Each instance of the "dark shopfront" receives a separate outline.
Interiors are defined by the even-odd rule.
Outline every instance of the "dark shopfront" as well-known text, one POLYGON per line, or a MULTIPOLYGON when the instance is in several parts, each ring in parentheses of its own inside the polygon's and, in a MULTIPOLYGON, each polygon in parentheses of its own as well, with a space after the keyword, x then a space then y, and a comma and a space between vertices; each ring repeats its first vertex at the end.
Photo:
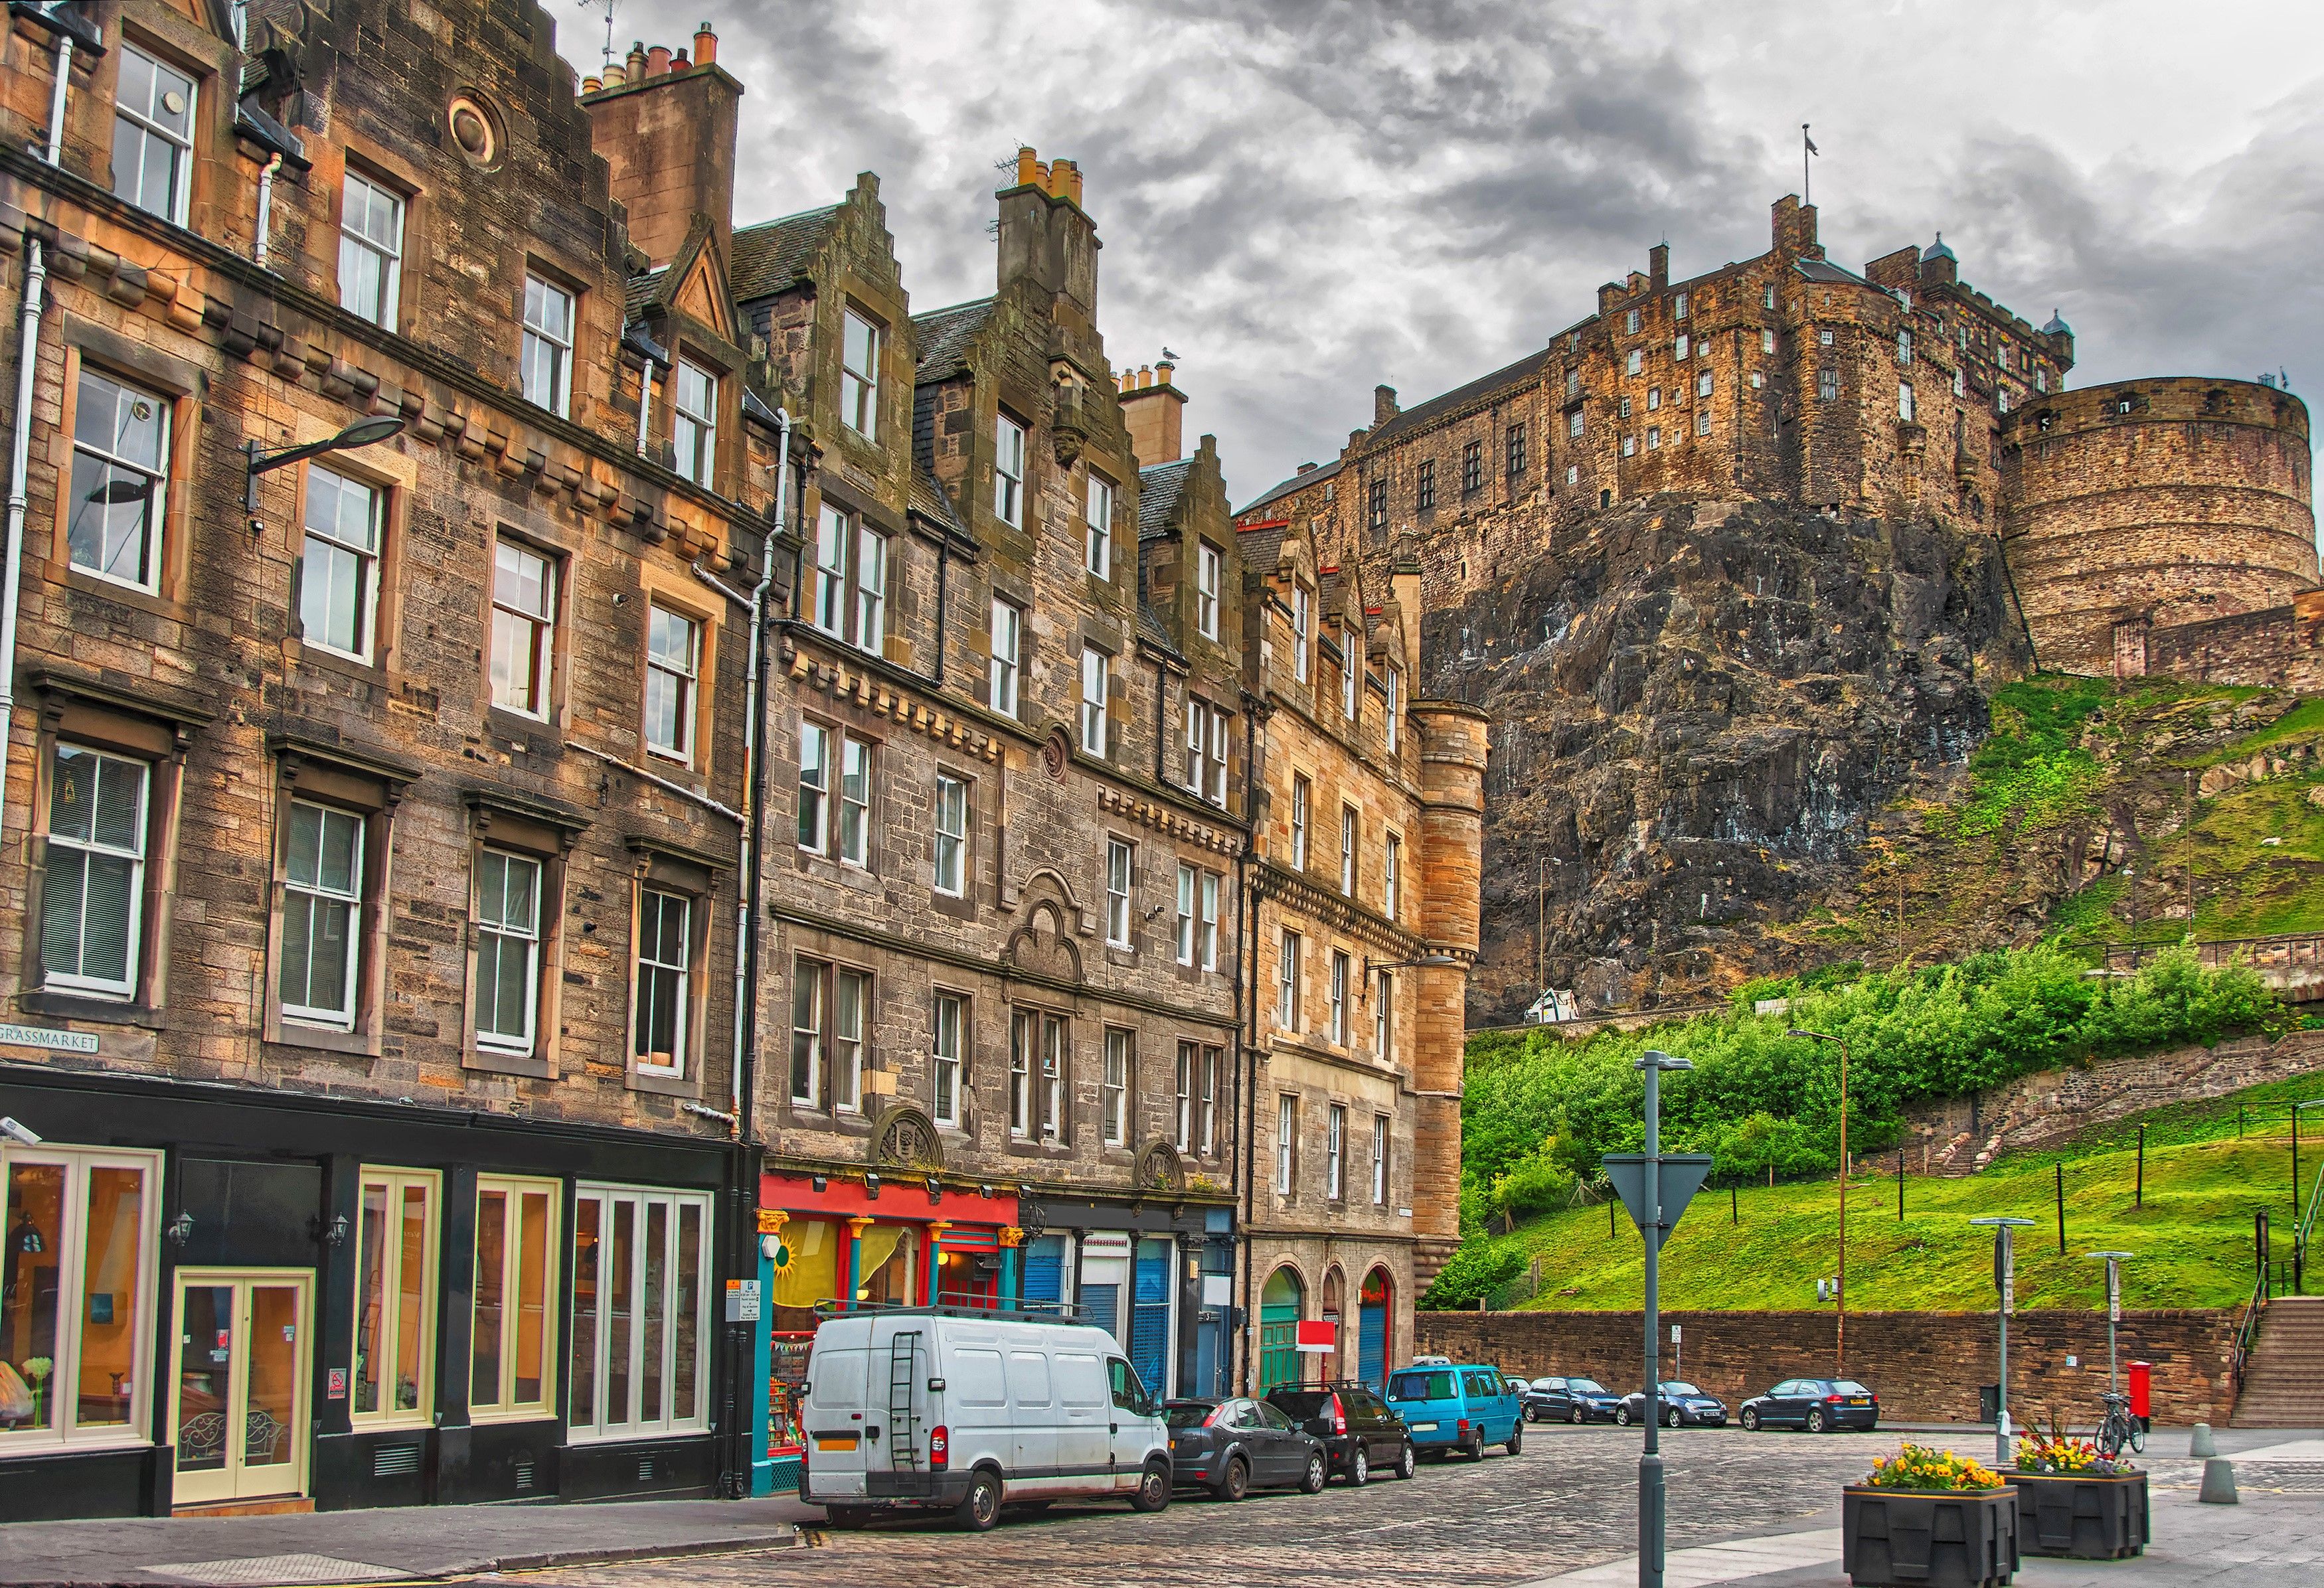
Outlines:
POLYGON ((1045 1192, 1019 1198, 1022 1229, 1019 1279, 1021 1305, 1056 1304, 1112 1332, 1149 1390, 1160 1397, 1224 1394, 1233 1326, 1231 1304, 1234 1233, 1231 1207, 1204 1203, 1072 1198, 1045 1192))
POLYGON ((543 1498, 701 1496, 718 1492, 733 1335, 714 1305, 732 1261, 736 1152, 729 1143, 447 1110, 0 1066, 0 1108, 43 1138, 39 1147, 1 1143, 6 1273, 0 1309, 0 1520, 165 1514, 193 1506, 336 1509, 543 1498))

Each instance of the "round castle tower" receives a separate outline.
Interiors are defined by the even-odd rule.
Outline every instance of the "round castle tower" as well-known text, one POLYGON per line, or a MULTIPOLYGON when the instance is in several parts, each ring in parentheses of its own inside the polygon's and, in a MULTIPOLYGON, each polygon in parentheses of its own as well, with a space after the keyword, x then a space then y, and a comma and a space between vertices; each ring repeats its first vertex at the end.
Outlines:
POLYGON ((2162 629, 2282 605, 2319 581, 2310 487, 2310 422, 2305 404, 2286 390, 2242 381, 2174 377, 2122 381, 2034 399, 2003 423, 2003 541, 2008 565, 2042 669, 2104 675, 2113 667, 2113 624, 2143 615, 2162 629))

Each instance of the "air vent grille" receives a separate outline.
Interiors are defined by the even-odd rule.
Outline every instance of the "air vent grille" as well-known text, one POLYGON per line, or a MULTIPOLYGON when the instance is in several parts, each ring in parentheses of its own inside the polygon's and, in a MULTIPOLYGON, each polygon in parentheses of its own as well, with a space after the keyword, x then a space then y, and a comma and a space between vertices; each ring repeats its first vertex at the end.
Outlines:
POLYGON ((385 1445, 375 1447, 373 1455, 374 1476, 380 1478, 404 1476, 417 1473, 420 1468, 422 1452, 420 1444, 385 1445))
POLYGON ((637 1482, 643 1482, 651 1481, 655 1474, 654 1463, 650 1457, 640 1459, 637 1478, 637 1482))
POLYGON ((518 1492, 530 1492, 534 1488, 535 1470, 533 1460, 523 1457, 513 1464, 514 1485, 518 1492))

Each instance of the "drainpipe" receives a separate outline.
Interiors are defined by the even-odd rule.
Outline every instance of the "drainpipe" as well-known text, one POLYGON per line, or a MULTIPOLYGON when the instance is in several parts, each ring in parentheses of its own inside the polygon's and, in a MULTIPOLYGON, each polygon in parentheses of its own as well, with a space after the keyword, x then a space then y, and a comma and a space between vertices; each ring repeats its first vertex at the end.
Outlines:
MULTIPOLYGON (((10 490, 7 503, 5 574, 0 574, 0 803, 4 803, 11 745, 20 586, 28 502, 29 451, 39 334, 44 308, 47 271, 42 242, 28 230, 25 239, 25 280, 21 317, 21 337, 11 452, 10 490)), ((69 47, 69 38, 60 48, 60 57, 69 47)))
POLYGON ((271 157, 260 174, 258 184, 254 262, 261 270, 269 268, 272 197, 274 179, 283 163, 283 154, 277 152, 271 157))
POLYGON ((1242 1041, 1239 1043, 1245 1117, 1241 1143, 1243 1205, 1241 1235, 1244 1327, 1234 1332, 1241 1360, 1237 1380, 1240 1393, 1250 1394, 1254 1385, 1259 1298, 1253 1293, 1254 1262, 1252 1225, 1256 1208, 1256 1141, 1259 1097, 1258 1009, 1259 1003, 1256 983, 1259 948, 1252 928, 1258 915, 1250 881, 1258 831, 1256 819, 1262 773, 1258 758, 1257 698, 1246 696, 1246 747, 1243 813, 1248 835, 1242 852, 1237 856, 1237 928, 1240 950, 1249 968, 1246 975, 1238 977, 1237 998, 1242 1041))
MULTIPOLYGON (((776 538, 784 528, 792 420, 786 406, 776 408, 779 457, 771 520, 763 539, 761 576, 750 597, 750 650, 746 673, 744 753, 747 820, 742 834, 734 970, 734 1023, 732 1099, 738 1122, 747 1122, 744 1073, 748 1064, 746 1010, 754 1002, 749 996, 756 955, 752 932, 761 890, 757 857, 763 836, 763 659, 767 622, 767 601, 775 575, 776 538)), ((737 1135, 747 1134, 747 1123, 737 1123, 737 1135)))
MULTIPOLYGON (((650 358, 641 359, 641 403, 634 447, 634 451, 641 456, 645 454, 649 438, 648 427, 653 387, 653 363, 650 358)), ((779 494, 781 487, 779 480, 779 494)))

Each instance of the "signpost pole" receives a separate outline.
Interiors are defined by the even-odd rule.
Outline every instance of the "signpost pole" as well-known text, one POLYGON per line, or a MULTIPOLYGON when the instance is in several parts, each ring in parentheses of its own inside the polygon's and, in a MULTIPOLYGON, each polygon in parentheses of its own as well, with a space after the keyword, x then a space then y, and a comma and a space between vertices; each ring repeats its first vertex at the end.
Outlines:
POLYGON ((2014 1229, 2032 1226, 2035 1220, 2017 1217, 1982 1217, 1970 1220, 1973 1225, 1995 1228, 1994 1277, 1997 1293, 1998 1353, 1996 1418, 1997 1467, 2006 1472, 2014 1464, 2008 1406, 2008 1319, 2014 1308, 2014 1229))
POLYGON ((1665 1472, 1658 1452, 1658 1290, 1661 1226, 1659 1120, 1659 1066, 1650 1053, 1644 1069, 1645 1181, 1642 1203, 1651 1220, 1642 1233, 1645 1244, 1645 1440, 1639 1472, 1639 1588, 1662 1588, 1664 1581, 1665 1507, 1665 1472))
POLYGON ((2109 1391, 2118 1393, 2120 1390, 2116 1352, 2116 1335, 2121 1308, 2120 1262, 2135 1253, 2125 1251, 2101 1251, 2089 1253, 2090 1257, 2103 1260, 2106 1264, 2106 1289, 2108 1331, 2109 1391))

